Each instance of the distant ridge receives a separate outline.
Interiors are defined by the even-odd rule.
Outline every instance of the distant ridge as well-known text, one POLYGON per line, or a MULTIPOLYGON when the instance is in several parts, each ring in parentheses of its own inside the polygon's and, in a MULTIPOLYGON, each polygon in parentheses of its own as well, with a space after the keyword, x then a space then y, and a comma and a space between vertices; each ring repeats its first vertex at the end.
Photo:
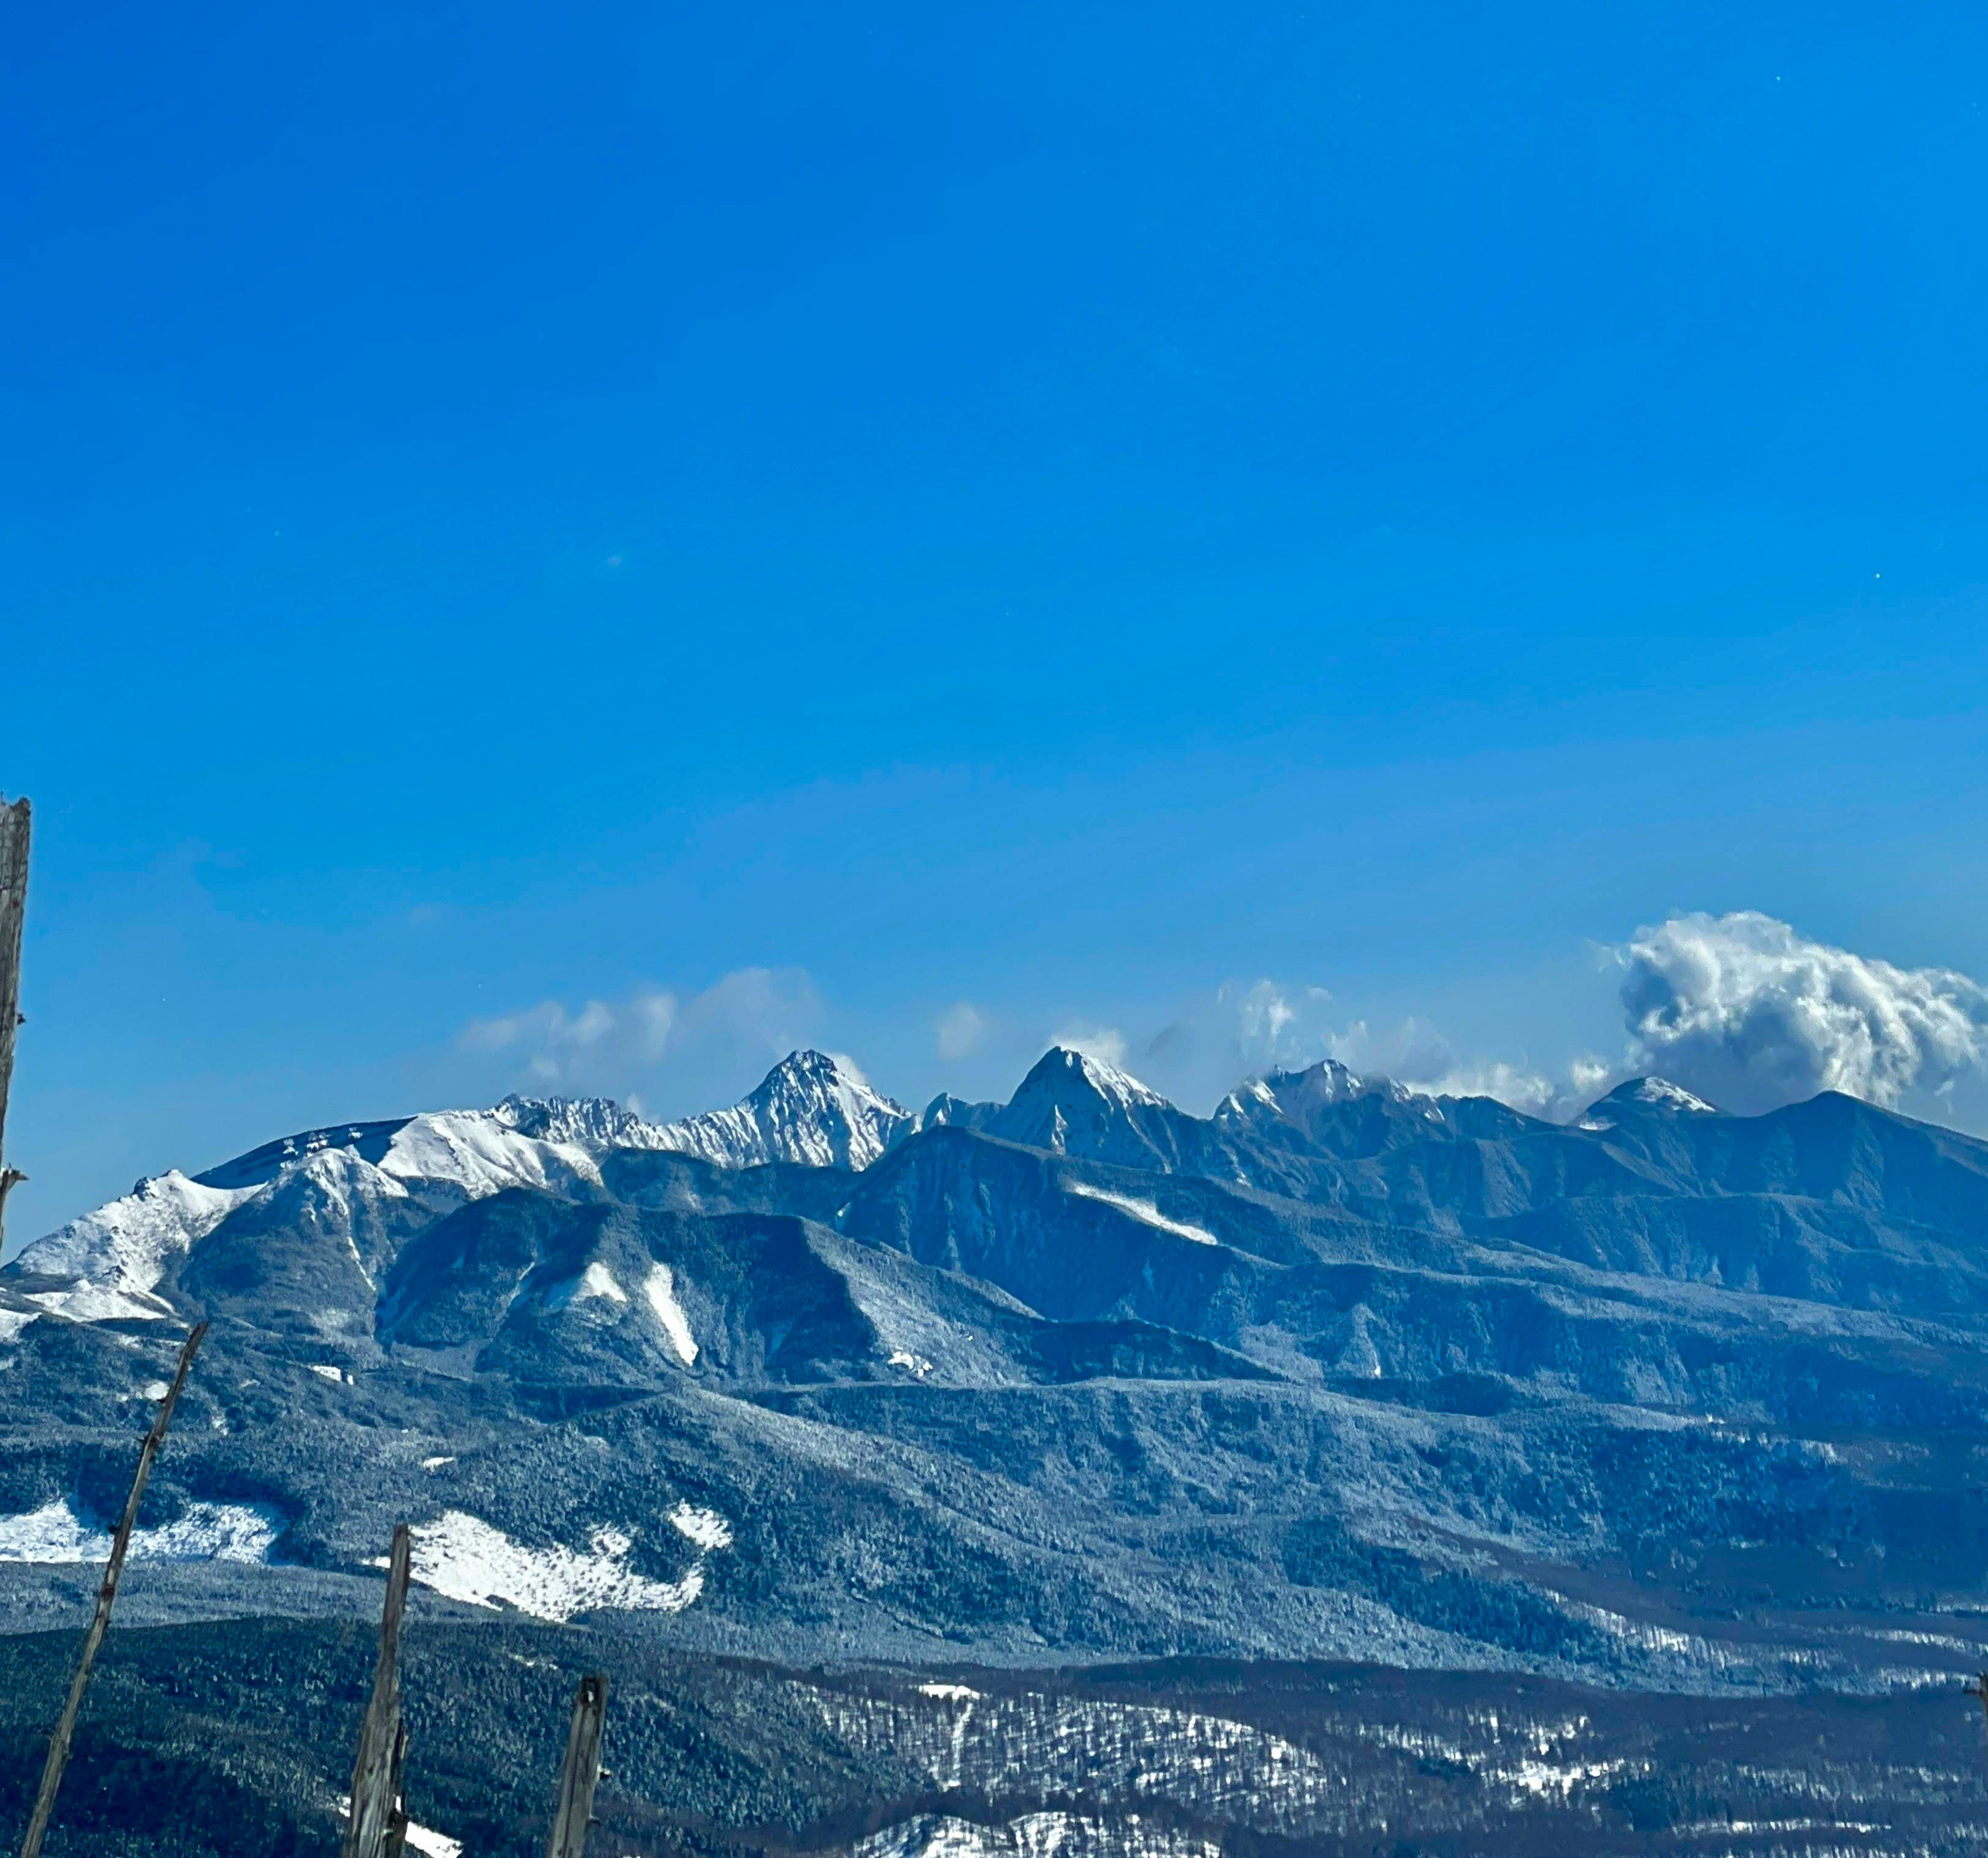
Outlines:
POLYGON ((175 1590, 224 1611, 306 1610, 325 1582, 361 1581, 396 1519, 416 1529, 418 1576, 442 1599, 568 1620, 600 1611, 677 1620, 747 1654, 1003 1662, 1168 1651, 1523 1670, 1607 1684, 1717 1690, 1880 1683, 1907 1657, 1979 1670, 1966 1620, 1988 1613, 1987 1509, 1969 1471, 1988 1451, 1988 1145, 1829 1093, 1761 1117, 1727 1116, 1663 1080, 1630 1079, 1567 1125, 1322 1064, 1253 1079, 1202 1119, 1094 1056, 1053 1049, 1000 1105, 938 1099, 915 1119, 831 1054, 793 1052, 735 1108, 660 1125, 604 1099, 532 1099, 303 1131, 193 1175, 168 1172, 32 1245, 0 1275, 0 1601, 86 1554, 102 1533, 101 1491, 187 1320, 214 1323, 140 1549, 182 1562, 175 1590), (1938 1596, 1939 1630, 1868 1622, 1917 1617, 1938 1596))

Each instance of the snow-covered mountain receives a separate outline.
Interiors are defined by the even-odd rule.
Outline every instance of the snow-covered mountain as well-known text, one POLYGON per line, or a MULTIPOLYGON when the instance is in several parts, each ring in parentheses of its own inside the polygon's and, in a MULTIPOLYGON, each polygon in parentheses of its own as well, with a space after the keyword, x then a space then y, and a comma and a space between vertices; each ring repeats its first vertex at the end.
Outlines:
MULTIPOLYGON (((1435 1099, 1329 1060, 1300 1072, 1276 1072, 1237 1087, 1206 1120, 1188 1114, 1124 1071, 1080 1052, 1053 1047, 1033 1068, 1006 1104, 938 1097, 918 1116, 876 1091, 850 1062, 812 1049, 791 1053, 739 1105, 659 1124, 607 1099, 511 1097, 494 1107, 340 1125, 285 1137, 194 1177, 172 1170, 29 1245, 0 1279, 0 1331, 13 1330, 42 1310, 88 1322, 168 1317, 176 1290, 205 1302, 239 1292, 267 1300, 282 1285, 301 1323, 320 1334, 370 1335, 380 1282, 407 1240, 468 1203, 517 1187, 584 1201, 607 1198, 600 1164, 617 1151, 674 1153, 732 1171, 778 1163, 860 1172, 918 1131, 953 1127, 1069 1158, 1148 1172, 1236 1181, 1368 1210, 1422 1208, 1439 1225, 1451 1216, 1422 1173, 1429 1144, 1516 1140, 1547 1128, 1487 1100, 1435 1099), (1408 1174, 1373 1174, 1400 1157, 1408 1174)), ((1659 1078, 1626 1082, 1594 1104, 1569 1133, 1631 1139, 1637 1152, 1672 1167, 1693 1166, 1668 1131, 1682 1121, 1726 1121, 1711 1106, 1659 1078)))
POLYGON ((850 1062, 810 1049, 790 1054, 739 1104, 658 1127, 649 1146, 689 1154, 726 1167, 748 1167, 776 1162, 864 1169, 876 1160, 915 1122, 911 1111, 877 1092, 850 1062))
POLYGON ((568 1144, 597 1154, 616 1147, 658 1148, 670 1145, 662 1140, 666 1127, 654 1124, 614 1100, 604 1098, 532 1097, 512 1094, 497 1105, 493 1113, 519 1133, 541 1140, 568 1144))
POLYGON ((1317 1140, 1327 1129, 1343 1127, 1347 1107, 1354 1105, 1384 1116, 1410 1117, 1425 1123, 1442 1123, 1443 1113, 1437 1100, 1384 1076, 1362 1076, 1336 1060, 1328 1059, 1299 1072, 1278 1071, 1246 1082, 1225 1097, 1215 1110, 1214 1121, 1229 1130, 1261 1131, 1273 1125, 1283 1124, 1308 1140, 1317 1140))
POLYGON ((215 1323, 157 1487, 170 1515, 235 1518, 275 1611, 367 1568, 400 1519, 418 1529, 429 1586, 566 1616, 580 1604, 672 1614, 718 1602, 743 1649, 806 1643, 838 1656, 1113 1654, 1137 1648, 1513 1666, 1619 1682, 1782 1684, 1790 1671, 1889 1667, 1903 1640, 1817 1637, 1821 1598, 1851 1591, 1907 1622, 1926 1594, 1983 1603, 1967 1454, 1988 1452, 1988 1146, 1833 1094, 1759 1119, 1719 1115, 1650 1083, 1611 1092, 1586 1127, 1550 1124, 1483 1099, 1431 1098, 1330 1065, 1268 1076, 1199 1119, 1109 1065, 1060 1049, 1037 1062, 1006 1105, 935 1103, 918 1128, 833 1059, 796 1053, 736 1110, 661 1126, 602 1100, 529 1101, 309 1131, 196 1175, 167 1174, 32 1246, 0 1282, 0 1603, 32 1560, 102 1532, 105 1464, 121 1464, 184 1322, 215 1323))
POLYGON ((403 1238, 472 1201, 516 1186, 586 1199, 600 1194, 598 1166, 583 1147, 526 1136, 497 1110, 438 1112, 389 1122, 341 1125, 283 1138, 194 1177, 175 1170, 139 1182, 130 1192, 28 1245, 7 1271, 31 1303, 81 1320, 165 1317, 172 1312, 157 1289, 194 1248, 234 1224, 246 1232, 282 1226, 290 1238, 301 1230, 340 1266, 340 1306, 370 1329, 374 1281, 403 1238))
POLYGON ((1107 1062, 1076 1050, 1053 1046, 1033 1066, 1007 1103, 970 1103, 945 1093, 935 1098, 915 1120, 916 1130, 946 1127, 974 1130, 1002 1140, 1076 1157, 1163 1172, 1195 1167, 1201 1157, 1206 1124, 1182 1111, 1143 1083, 1107 1062))
POLYGON ((911 1112, 875 1091, 850 1061, 810 1049, 792 1052, 739 1104, 668 1123, 652 1123, 607 1099, 507 1098, 495 1113, 524 1133, 549 1140, 570 1142, 598 1154, 614 1147, 669 1150, 690 1154, 727 1167, 745 1167, 776 1163, 863 1169, 917 1123, 911 1112))
POLYGON ((1672 1116, 1720 1116, 1723 1113, 1714 1106, 1678 1085, 1658 1076, 1643 1076, 1627 1080, 1589 1106, 1577 1120, 1579 1128, 1598 1133, 1614 1128, 1622 1116, 1648 1113, 1672 1116))
MULTIPOLYGON (((275 1275, 286 1278, 320 1331, 370 1333, 380 1279, 405 1240, 469 1202, 516 1187, 587 1201, 601 1197, 600 1157, 617 1148, 676 1151, 734 1168, 776 1161, 860 1169, 872 1163, 913 1120, 908 1112, 877 1093, 851 1066, 817 1052, 792 1054, 740 1105, 671 1124, 655 1125, 607 1099, 510 1099, 492 1109, 434 1112, 390 1121, 339 1125, 282 1138, 194 1177, 174 1169, 28 1245, 6 1273, 24 1306, 88 1321, 168 1317, 172 1307, 158 1291, 194 1253, 242 1252, 230 1276, 251 1275, 265 1293, 275 1275)), ((0 1308, 0 1329, 15 1313, 0 1308)))
POLYGON ((1163 1172, 1173 1171, 1187 1162, 1202 1125, 1142 1083, 1109 1064, 1080 1052, 1056 1047, 1036 1062, 1009 1101, 982 1124, 987 1133, 1003 1140, 1090 1160, 1163 1172))

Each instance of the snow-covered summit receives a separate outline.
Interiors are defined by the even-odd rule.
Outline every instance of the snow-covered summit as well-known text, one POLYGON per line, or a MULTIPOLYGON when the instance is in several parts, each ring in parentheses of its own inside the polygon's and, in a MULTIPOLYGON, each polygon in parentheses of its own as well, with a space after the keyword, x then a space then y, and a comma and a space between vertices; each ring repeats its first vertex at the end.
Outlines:
POLYGON ((543 1140, 570 1144, 597 1154, 616 1147, 664 1148, 674 1146, 664 1139, 665 1126, 654 1124, 614 1100, 599 1097, 531 1097, 513 1093, 500 1102, 492 1113, 521 1133, 543 1140))
POLYGON ((1587 1106, 1581 1116, 1581 1129, 1608 1129, 1615 1116, 1625 1111, 1666 1111, 1675 1116, 1717 1116, 1724 1113, 1721 1108, 1665 1077, 1633 1077, 1587 1106))
POLYGON ((1260 1130, 1268 1125, 1286 1124, 1309 1140, 1319 1138, 1327 1122, 1339 1120, 1348 1106, 1364 1103, 1382 1114, 1439 1124, 1445 1118, 1438 1100, 1383 1076, 1357 1074, 1336 1059, 1328 1059, 1299 1072, 1276 1071, 1245 1083, 1225 1097, 1215 1112, 1215 1122, 1229 1130, 1260 1130))
POLYGON ((1037 1062, 1008 1103, 975 1122, 988 1133, 1005 1140, 1126 1166, 1172 1171, 1182 1164, 1183 1137, 1190 1139, 1199 1125, 1149 1087, 1115 1067, 1083 1052, 1054 1046, 1037 1062))
POLYGON ((654 1126, 640 1146, 675 1150, 727 1167, 746 1167, 779 1162, 863 1169, 875 1160, 915 1123, 911 1112, 876 1091, 850 1060, 813 1050, 790 1053, 740 1104, 664 1125, 654 1126))
POLYGON ((739 1104, 665 1123, 653 1123, 610 1099, 509 1096, 493 1113, 521 1133, 545 1140, 570 1143, 597 1156, 616 1147, 679 1151, 730 1168, 779 1162, 860 1169, 873 1161, 918 1120, 909 1112, 875 1090, 850 1060, 808 1049, 789 1055, 739 1104))

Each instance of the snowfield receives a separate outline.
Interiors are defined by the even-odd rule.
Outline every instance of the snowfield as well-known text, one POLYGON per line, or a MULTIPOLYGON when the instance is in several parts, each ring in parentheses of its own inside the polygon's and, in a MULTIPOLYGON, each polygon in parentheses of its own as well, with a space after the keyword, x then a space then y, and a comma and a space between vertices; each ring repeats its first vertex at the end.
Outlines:
MULTIPOLYGON (((444 1596, 483 1607, 505 1604, 544 1619, 564 1622, 582 1613, 605 1609, 673 1613, 683 1610, 701 1596, 705 1578, 702 1559, 675 1582, 658 1582, 641 1576, 627 1565, 634 1541, 627 1535, 604 1525, 592 1531, 590 1552, 579 1552, 556 1544, 540 1549, 526 1546, 479 1518, 458 1510, 446 1510, 438 1521, 412 1528, 412 1577, 444 1596)), ((682 1505, 671 1519, 681 1532, 707 1549, 729 1546, 730 1531, 722 1518, 682 1505)))
MULTIPOLYGON (((181 1562, 217 1561, 264 1564, 272 1562, 273 1546, 283 1526, 280 1516, 265 1506, 194 1502, 174 1522, 134 1531, 129 1552, 130 1559, 181 1562)), ((32 1512, 0 1518, 0 1562, 55 1564, 107 1562, 112 1541, 110 1532, 83 1523, 67 1499, 58 1499, 32 1512)))
POLYGON ((694 1366, 699 1351, 687 1316, 676 1296, 673 1275, 668 1265, 658 1262, 653 1266, 642 1286, 646 1300, 663 1327, 673 1351, 686 1366, 694 1366))
POLYGON ((1222 1241, 1205 1228, 1172 1220, 1160 1212, 1155 1204, 1114 1193, 1085 1183, 1072 1181, 1065 1183, 1067 1192, 1111 1206, 1158 1230, 1197 1243, 1215 1245, 1222 1241))

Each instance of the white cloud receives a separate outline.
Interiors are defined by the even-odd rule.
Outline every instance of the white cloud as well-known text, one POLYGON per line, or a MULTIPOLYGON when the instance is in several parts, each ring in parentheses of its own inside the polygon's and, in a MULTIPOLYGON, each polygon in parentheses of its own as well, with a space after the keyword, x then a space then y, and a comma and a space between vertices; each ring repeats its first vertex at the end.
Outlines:
POLYGON ((1943 968, 1907 969, 1807 938, 1783 921, 1746 910, 1718 917, 1694 912, 1641 930, 1618 952, 1633 1068, 1657 1072, 1732 1111, 1753 1114, 1832 1089, 1890 1106, 1910 1091, 1940 1094, 1988 1068, 1988 991, 1966 975, 1943 968))
POLYGON ((1334 1032, 1325 1015, 1332 997, 1324 988, 1283 982, 1265 978, 1250 981, 1232 980, 1185 1003, 1158 1032, 1140 1049, 1139 1075, 1183 1103, 1195 1106, 1212 1103, 1243 1078, 1279 1069, 1300 1069, 1329 1054, 1334 1032))
POLYGON ((685 1044, 705 1042, 735 1046, 764 1054, 769 1064, 816 1039, 823 1017, 823 1003, 810 978, 803 970, 753 967, 734 971, 685 1005, 677 1036, 685 1044))
POLYGON ((989 1027, 987 1016, 965 1000, 956 1002, 938 1020, 935 1029, 937 1053, 941 1059, 952 1062, 968 1057, 979 1049, 989 1027))
MULTIPOLYGON (((840 1051, 827 1051, 823 1054, 830 1059, 843 1073, 857 1085, 870 1089, 875 1088, 858 1060, 851 1054, 840 1051)), ((783 1049, 782 1056, 793 1047, 789 1046, 783 1049)))
POLYGON ((1328 1054, 1331 1035, 1325 1015, 1332 997, 1324 987, 1287 986, 1263 978, 1246 987, 1237 982, 1227 982, 1217 991, 1217 1004, 1232 1013, 1233 1037, 1238 1052, 1246 1064, 1257 1068, 1303 1068, 1328 1054))
POLYGON ((505 1015, 472 1021, 459 1034, 458 1042, 465 1050, 485 1053, 517 1050, 527 1055, 530 1067, 555 1073, 579 1056, 620 1041, 650 1060, 661 1056, 679 1008, 676 996, 667 991, 644 989, 615 1005, 590 998, 574 1013, 558 1002, 549 1000, 505 1015))
POLYGON ((499 1060, 507 1083, 546 1093, 615 1094, 631 1100, 667 1061, 671 1080, 692 1090, 723 1090, 756 1081, 756 1074, 796 1048, 813 1042, 824 1015, 810 977, 801 971, 750 968, 728 973, 709 988, 686 998, 666 989, 642 988, 618 1000, 588 999, 575 1009, 552 999, 502 1015, 472 1021, 458 1036, 459 1049, 499 1060))
POLYGON ((1562 1089, 1544 1074, 1522 1064, 1480 1059, 1453 1067, 1439 1076, 1425 1079, 1403 1079, 1413 1088, 1437 1096, 1490 1097, 1530 1115, 1544 1116, 1554 1110, 1563 1096, 1562 1089))
POLYGON ((1567 1114, 1581 1106, 1570 1100, 1569 1089, 1526 1062, 1460 1056, 1442 1033, 1428 1022, 1411 1017, 1396 1027, 1377 1032, 1364 1021, 1355 1021, 1332 1039, 1330 1055, 1357 1073, 1378 1073, 1431 1096, 1489 1096, 1528 1114, 1541 1116, 1567 1114))
POLYGON ((1577 1106, 1585 1106, 1605 1092, 1616 1073, 1615 1066, 1592 1053, 1577 1054, 1570 1063, 1570 1094, 1577 1106))
POLYGON ((1079 1022, 1069 1025, 1053 1036, 1051 1045, 1081 1053, 1117 1069, 1124 1068, 1128 1046, 1124 1035, 1117 1029, 1079 1022))

